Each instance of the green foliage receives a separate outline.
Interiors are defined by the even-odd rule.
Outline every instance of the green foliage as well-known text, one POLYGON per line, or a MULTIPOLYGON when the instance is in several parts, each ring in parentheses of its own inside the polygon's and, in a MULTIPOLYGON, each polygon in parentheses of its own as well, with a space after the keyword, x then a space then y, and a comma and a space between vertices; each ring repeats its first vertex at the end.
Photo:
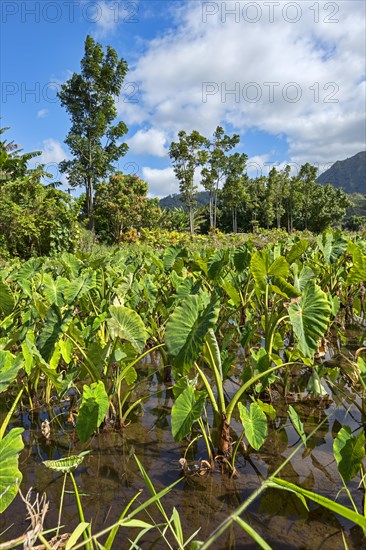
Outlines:
POLYGON ((18 466, 19 452, 24 448, 24 444, 21 435, 24 431, 23 428, 13 428, 0 442, 0 514, 8 507, 15 497, 22 480, 22 476, 18 466))
POLYGON ((125 175, 119 172, 109 178, 109 182, 103 182, 96 184, 94 211, 96 232, 104 240, 110 243, 117 243, 124 239, 124 234, 131 230, 132 228, 138 231, 143 227, 152 227, 155 223, 154 218, 159 218, 161 214, 160 210, 157 205, 157 200, 147 199, 148 184, 135 175, 125 175))
POLYGON ((267 434, 267 421, 265 413, 262 410, 259 404, 255 402, 251 403, 249 410, 241 403, 239 401, 238 407, 240 418, 244 428, 246 437, 249 443, 255 450, 259 450, 266 438, 267 434))
POLYGON ((326 294, 313 281, 309 281, 305 286, 300 298, 294 299, 291 303, 288 310, 293 329, 298 341, 300 353, 305 357, 312 357, 318 348, 318 342, 319 338, 323 337, 328 326, 331 310, 326 294))
POLYGON ((102 381, 98 381, 90 385, 91 386, 84 385, 83 390, 83 394, 81 406, 77 417, 76 430, 81 442, 85 443, 100 425, 104 419, 109 407, 109 399, 102 381))
POLYGON ((175 365, 181 368, 184 372, 188 371, 193 364, 202 349, 205 337, 210 328, 214 328, 218 315, 218 300, 214 298, 209 302, 207 296, 197 295, 190 295, 185 299, 181 305, 177 306, 170 318, 166 326, 165 339, 169 353, 173 358, 175 365))
POLYGON ((194 207, 196 203, 195 198, 197 191, 197 187, 194 182, 194 176, 196 168, 203 165, 205 161, 205 153, 202 148, 208 144, 207 139, 196 131, 191 132, 188 136, 185 131, 181 130, 178 134, 179 141, 171 143, 169 150, 169 155, 172 160, 174 172, 179 182, 182 200, 189 210, 190 220, 190 233, 194 234, 194 207))
POLYGON ((359 472, 362 462, 365 457, 365 434, 362 432, 357 436, 352 435, 351 427, 347 426, 343 426, 335 438, 333 446, 334 455, 337 462, 338 468, 344 482, 348 482, 359 472))
POLYGON ((120 306, 111 306, 109 310, 111 317, 107 322, 112 338, 116 338, 118 337, 131 343, 134 348, 135 348, 140 354, 147 338, 147 333, 143 322, 138 314, 131 309, 120 306))
POLYGON ((175 401, 171 411, 172 432, 173 436, 176 441, 180 441, 190 433, 193 425, 201 416, 206 397, 205 392, 195 392, 191 386, 187 386, 180 394, 175 401))
POLYGON ((14 357, 9 350, 0 350, 0 393, 4 392, 15 379, 19 370, 23 365, 23 359, 21 355, 14 357))
POLYGON ((127 62, 123 59, 119 59, 115 50, 108 45, 104 53, 102 46, 94 41, 91 37, 87 36, 85 42, 85 49, 84 56, 81 62, 81 74, 73 73, 72 77, 62 86, 58 96, 62 105, 70 115, 72 124, 71 129, 64 142, 69 146, 74 159, 60 163, 61 172, 67 173, 70 185, 74 187, 79 186, 85 187, 87 213, 90 229, 94 228, 93 206, 94 188, 95 184, 114 170, 113 163, 127 152, 127 145, 118 141, 127 133, 127 127, 122 121, 114 125, 112 123, 117 115, 114 97, 119 95, 127 69, 127 62))
POLYGON ((72 250, 78 239, 77 211, 70 196, 50 186, 45 186, 40 183, 41 177, 45 175, 42 165, 32 170, 27 168, 27 161, 40 153, 28 153, 20 156, 12 150, 8 151, 4 142, 0 142, 0 209, 1 213, 0 222, 0 251, 3 255, 18 256, 22 258, 28 258, 34 255, 47 255, 59 253, 63 250, 72 250))
POLYGON ((47 460, 42 463, 48 468, 56 472, 69 473, 73 470, 77 468, 83 461, 85 457, 90 451, 85 451, 76 455, 70 456, 55 460, 47 460))

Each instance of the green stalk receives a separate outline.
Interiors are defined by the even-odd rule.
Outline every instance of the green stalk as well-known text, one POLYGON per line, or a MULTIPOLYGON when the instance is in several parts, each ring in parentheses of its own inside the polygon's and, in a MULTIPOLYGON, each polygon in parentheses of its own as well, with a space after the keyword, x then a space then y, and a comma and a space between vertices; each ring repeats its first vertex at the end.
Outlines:
POLYGON ((42 534, 41 533, 37 535, 39 539, 43 544, 46 550, 52 550, 52 548, 49 544, 48 542, 42 534))
POLYGON ((217 368, 216 363, 212 354, 210 346, 206 345, 206 347, 210 355, 215 380, 218 396, 218 404, 220 411, 221 414, 225 413, 226 406, 225 403, 223 387, 223 382, 219 372, 217 368))
POLYGON ((226 411, 227 421, 229 425, 230 423, 231 417, 234 410, 238 402, 246 390, 253 384, 262 378, 271 373, 283 367, 296 364, 296 362, 287 362, 289 363, 284 363, 271 368, 253 377, 240 387, 238 391, 235 393, 227 407, 226 411))
POLYGON ((60 503, 60 507, 59 511, 57 528, 56 533, 56 537, 58 537, 60 527, 61 523, 61 519, 63 504, 65 488, 67 473, 68 472, 65 472, 64 477, 61 495, 60 503))
POLYGON ((281 322, 287 318, 289 318, 289 315, 284 315, 276 320, 276 321, 272 327, 269 331, 269 338, 268 355, 271 356, 272 352, 273 343, 274 335, 275 331, 277 327, 281 322))
POLYGON ((199 373, 204 384, 210 400, 212 405, 213 410, 218 414, 219 414, 219 408, 218 406, 212 390, 206 376, 205 375, 202 370, 198 367, 197 363, 195 363, 195 366, 199 373))
POLYGON ((7 414, 1 426, 0 431, 0 442, 4 436, 4 434, 18 402, 19 401, 24 390, 24 387, 22 387, 19 392, 11 408, 7 414))
MULTIPOLYGON (((74 477, 71 471, 69 473, 73 484, 77 505, 79 516, 80 522, 85 524, 85 520, 83 511, 79 494, 76 482, 74 477)), ((90 539, 92 535, 91 534, 90 525, 83 533, 83 537, 85 544, 86 549, 89 550, 93 550, 92 545, 89 540, 90 539)))
POLYGON ((213 460, 212 449, 206 432, 205 427, 203 423, 202 418, 199 418, 198 421, 199 424, 205 441, 208 454, 210 462, 214 461, 213 460))

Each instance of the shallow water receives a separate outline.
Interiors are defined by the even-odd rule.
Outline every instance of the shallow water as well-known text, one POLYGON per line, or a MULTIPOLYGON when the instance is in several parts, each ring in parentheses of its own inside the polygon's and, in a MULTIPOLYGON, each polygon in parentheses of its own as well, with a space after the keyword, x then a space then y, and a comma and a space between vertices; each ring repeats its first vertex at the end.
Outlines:
MULTIPOLYGON (((259 486, 289 455, 300 440, 287 416, 288 403, 292 404, 302 419, 306 434, 324 421, 315 435, 311 437, 306 450, 302 448, 281 471, 279 477, 350 506, 347 496, 343 490, 339 495, 341 483, 332 449, 334 437, 342 425, 347 424, 354 430, 365 424, 365 418, 359 409, 363 405, 346 382, 340 379, 334 389, 327 387, 330 399, 310 399, 298 385, 299 375, 291 379, 286 398, 278 391, 273 391, 272 396, 277 418, 269 423, 268 437, 260 451, 252 451, 249 460, 238 454, 237 462, 238 478, 230 479, 217 470, 204 476, 194 475, 184 478, 178 461, 184 454, 187 442, 175 443, 170 430, 171 391, 154 374, 139 389, 139 393, 162 391, 159 395, 151 396, 122 432, 112 431, 102 432, 94 437, 91 444, 82 446, 77 440, 72 426, 67 423, 67 412, 60 416, 59 427, 54 421, 50 439, 46 440, 41 431, 41 422, 50 416, 48 409, 18 414, 11 426, 24 426, 23 438, 26 446, 20 457, 20 468, 23 474, 22 489, 24 494, 31 486, 40 493, 46 492, 50 507, 44 525, 45 529, 54 528, 57 523, 63 476, 44 467, 42 460, 59 458, 89 448, 93 449, 77 469, 75 475, 80 492, 86 521, 92 521, 92 532, 97 533, 117 520, 126 505, 139 490, 144 490, 136 502, 142 502, 150 497, 134 459, 136 453, 158 491, 181 477, 181 481, 161 502, 170 515, 174 505, 180 513, 185 539, 199 529, 196 539, 203 540, 259 486)), ((295 495, 274 489, 267 489, 249 507, 242 517, 275 549, 343 549, 342 534, 344 530, 349 549, 361 549, 365 543, 361 529, 333 513, 309 501, 309 511, 295 495)), ((28 525, 23 502, 17 497, 0 518, 0 531, 11 527, 0 540, 5 541, 24 533, 28 525)), ((237 526, 228 530, 214 545, 215 549, 253 549, 259 547, 237 526)), ((78 522, 78 516, 70 480, 68 480, 62 518, 63 532, 71 532, 78 522)), ((190 448, 187 458, 192 465, 206 456, 202 439, 190 448)), ((156 530, 145 536, 139 544, 143 548, 148 548, 153 542, 158 549, 166 547, 156 530)), ((120 529, 113 548, 129 548, 128 538, 133 539, 137 532, 120 529)), ((362 509, 363 493, 356 488, 360 480, 356 479, 348 485, 358 510, 362 509)), ((142 515, 141 520, 162 522, 162 517, 156 508, 150 508, 150 516, 142 515)), ((155 369, 155 365, 143 365, 147 375, 155 369)), ((239 424, 234 418, 233 428, 239 434, 239 424)), ((53 409, 53 414, 64 411, 53 409)), ((306 386, 306 375, 302 385, 306 386)))

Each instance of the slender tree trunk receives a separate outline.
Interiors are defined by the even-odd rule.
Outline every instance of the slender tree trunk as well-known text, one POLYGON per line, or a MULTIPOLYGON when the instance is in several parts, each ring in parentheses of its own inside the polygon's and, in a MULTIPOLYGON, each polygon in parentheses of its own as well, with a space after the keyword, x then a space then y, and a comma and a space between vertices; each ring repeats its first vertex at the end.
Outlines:
POLYGON ((193 206, 191 205, 189 205, 189 213, 190 227, 190 231, 191 235, 194 235, 194 213, 193 206))
POLYGON ((237 225, 237 208, 235 205, 232 209, 233 223, 233 232, 236 233, 238 232, 237 225))
POLYGON ((214 190, 210 189, 209 194, 209 209, 210 225, 210 229, 212 229, 214 225, 213 212, 213 191, 214 190))
POLYGON ((213 229, 216 229, 217 213, 217 189, 214 195, 214 205, 213 222, 213 226, 212 224, 213 229))
POLYGON ((86 187, 86 194, 87 208, 88 224, 88 228, 90 231, 94 231, 95 227, 94 219, 93 196, 93 183, 92 179, 89 175, 87 178, 86 187))

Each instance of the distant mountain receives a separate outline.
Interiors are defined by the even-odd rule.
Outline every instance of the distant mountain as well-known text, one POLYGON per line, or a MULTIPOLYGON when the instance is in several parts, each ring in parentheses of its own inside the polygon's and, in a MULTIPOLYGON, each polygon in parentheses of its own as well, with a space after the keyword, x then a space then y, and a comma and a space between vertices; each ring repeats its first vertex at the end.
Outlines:
POLYGON ((348 193, 357 193, 366 194, 366 151, 362 151, 353 156, 342 161, 337 161, 327 170, 318 177, 317 182, 324 184, 332 184, 334 187, 341 188, 348 193))
MULTIPOLYGON (((174 195, 169 195, 160 200, 159 204, 161 208, 171 209, 178 208, 182 208, 187 211, 186 205, 180 200, 181 194, 172 194, 174 195)), ((205 206, 209 203, 209 192, 205 191, 203 192, 199 192, 196 198, 197 204, 198 207, 205 206)))

